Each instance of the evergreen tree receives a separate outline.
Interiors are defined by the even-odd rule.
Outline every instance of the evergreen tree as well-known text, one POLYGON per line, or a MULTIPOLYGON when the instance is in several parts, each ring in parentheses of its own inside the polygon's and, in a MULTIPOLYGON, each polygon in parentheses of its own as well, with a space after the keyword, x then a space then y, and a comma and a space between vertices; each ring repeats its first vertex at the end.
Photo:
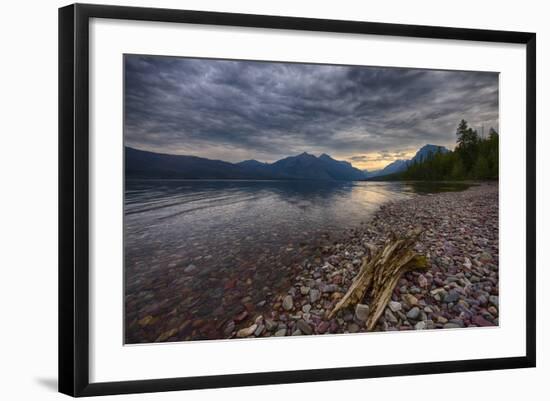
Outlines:
POLYGON ((498 133, 492 126, 489 130, 489 140, 492 141, 496 140, 498 143, 498 133))
POLYGON ((452 167, 450 178, 456 180, 463 180, 465 177, 465 173, 462 161, 459 157, 452 167))
POLYGON ((473 178, 480 179, 486 179, 490 178, 490 173, 488 161, 484 155, 480 154, 477 159, 474 166, 472 174, 473 178))
POLYGON ((499 137, 498 133, 495 129, 491 127, 488 140, 489 145, 489 149, 487 157, 488 162, 489 166, 489 174, 491 179, 498 179, 499 171, 499 137))
POLYGON ((468 131, 469 129, 468 124, 466 120, 462 119, 459 124, 456 131, 457 141, 459 147, 463 147, 466 146, 468 139, 468 131))
POLYGON ((456 149, 462 160, 462 162, 466 171, 471 171, 473 167, 474 163, 477 158, 477 152, 480 139, 476 131, 469 127, 466 121, 462 119, 459 124, 456 132, 458 145, 456 149))

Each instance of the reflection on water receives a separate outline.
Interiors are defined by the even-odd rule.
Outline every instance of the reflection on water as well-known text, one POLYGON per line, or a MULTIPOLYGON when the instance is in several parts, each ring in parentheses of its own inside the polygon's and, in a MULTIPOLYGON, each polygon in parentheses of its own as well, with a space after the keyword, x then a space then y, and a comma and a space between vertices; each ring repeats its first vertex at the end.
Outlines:
POLYGON ((446 192, 450 192, 461 191, 466 189, 473 185, 473 184, 465 182, 457 182, 445 181, 441 182, 419 181, 412 181, 403 183, 404 190, 416 193, 423 194, 446 192))
POLYGON ((125 271, 126 343, 154 341, 169 328, 178 327, 169 340, 222 338, 219 329, 225 320, 246 309, 251 313, 261 309, 263 303, 273 292, 286 291, 294 264, 315 253, 322 245, 337 239, 345 229, 355 227, 367 219, 384 202, 408 198, 415 192, 436 192, 442 188, 415 183, 381 182, 272 181, 131 180, 127 180, 125 195, 125 271))

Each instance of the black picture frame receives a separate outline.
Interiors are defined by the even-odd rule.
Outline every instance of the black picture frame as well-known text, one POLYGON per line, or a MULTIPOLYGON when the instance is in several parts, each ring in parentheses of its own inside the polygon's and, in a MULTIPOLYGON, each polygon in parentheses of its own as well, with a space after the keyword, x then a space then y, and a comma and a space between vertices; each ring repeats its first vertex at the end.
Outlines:
POLYGON ((440 27, 242 14, 98 5, 74 4, 59 9, 59 343, 59 391, 72 396, 83 396, 180 390, 350 379, 534 367, 536 363, 536 303, 535 285, 536 203, 535 160, 536 128, 536 33, 440 27), (91 18, 98 18, 279 29, 458 40, 524 44, 526 48, 526 175, 526 235, 526 354, 520 357, 403 364, 274 372, 94 383, 89 382, 89 193, 89 134, 88 130, 89 90, 89 22, 91 18))

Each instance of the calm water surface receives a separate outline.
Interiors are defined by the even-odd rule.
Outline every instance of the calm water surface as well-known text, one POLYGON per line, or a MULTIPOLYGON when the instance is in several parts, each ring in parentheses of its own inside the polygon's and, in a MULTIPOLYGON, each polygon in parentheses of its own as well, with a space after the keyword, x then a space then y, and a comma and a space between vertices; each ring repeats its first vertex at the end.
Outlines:
POLYGON ((337 241, 346 231, 365 221, 385 202, 409 198, 415 193, 436 192, 463 188, 445 184, 432 185, 389 182, 260 181, 137 180, 127 180, 125 195, 125 273, 126 343, 222 338, 221 326, 236 315, 261 313, 263 303, 276 293, 287 290, 294 266, 319 251, 319 246, 337 241))

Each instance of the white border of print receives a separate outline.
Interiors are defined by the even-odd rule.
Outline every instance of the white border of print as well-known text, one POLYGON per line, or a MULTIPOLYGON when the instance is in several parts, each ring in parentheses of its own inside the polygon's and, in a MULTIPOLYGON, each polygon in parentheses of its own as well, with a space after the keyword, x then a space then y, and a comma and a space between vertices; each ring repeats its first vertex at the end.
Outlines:
POLYGON ((90 382, 96 382, 343 367, 521 356, 525 355, 525 254, 526 185, 525 176, 525 46, 519 45, 427 39, 393 38, 373 36, 147 22, 93 19, 90 25, 90 335, 90 382), (501 160, 508 161, 500 164, 500 328, 409 332, 350 334, 342 335, 190 342, 128 346, 123 346, 123 248, 123 209, 122 62, 124 53, 325 63, 490 71, 500 71, 500 108, 501 160))

